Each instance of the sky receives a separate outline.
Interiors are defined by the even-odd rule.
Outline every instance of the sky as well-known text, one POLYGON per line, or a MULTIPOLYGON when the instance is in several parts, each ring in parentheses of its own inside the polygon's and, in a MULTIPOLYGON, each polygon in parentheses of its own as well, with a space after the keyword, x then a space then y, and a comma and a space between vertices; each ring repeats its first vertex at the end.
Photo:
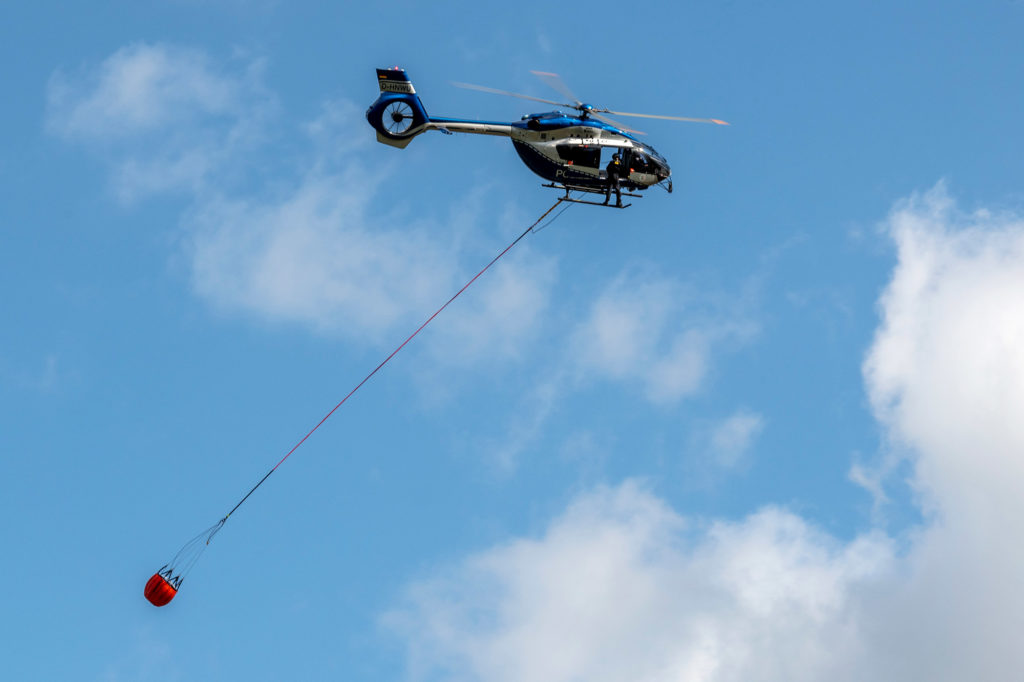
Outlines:
POLYGON ((392 3, 386 7, 268 0, 5 4, 0 14, 0 410, 3 678, 22 680, 222 680, 603 681, 1002 680, 1024 665, 1024 548, 1024 236, 1022 3, 1010 2, 585 4, 392 3), (427 133, 401 151, 378 143, 363 114, 377 96, 375 67, 405 67, 429 114, 511 121, 546 106, 452 87, 453 80, 557 99, 530 70, 556 72, 588 102, 618 110, 727 119, 729 127, 646 120, 636 126, 672 166, 675 192, 650 191, 625 212, 577 205, 517 245, 342 407, 228 520, 168 606, 154 609, 142 596, 144 582, 193 536, 217 521, 361 379, 556 199, 502 138, 427 133))

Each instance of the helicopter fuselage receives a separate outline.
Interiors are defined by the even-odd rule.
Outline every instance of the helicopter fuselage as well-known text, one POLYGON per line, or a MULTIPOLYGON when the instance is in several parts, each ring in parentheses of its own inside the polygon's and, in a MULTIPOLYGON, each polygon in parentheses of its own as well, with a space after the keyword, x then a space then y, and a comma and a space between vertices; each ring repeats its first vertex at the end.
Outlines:
POLYGON ((539 176, 553 183, 603 191, 608 185, 606 166, 614 153, 619 153, 624 171, 621 177, 621 185, 628 190, 640 190, 662 183, 671 191, 671 171, 667 161, 650 146, 622 130, 586 115, 568 114, 561 111, 524 115, 521 120, 509 123, 428 116, 405 72, 399 69, 377 70, 381 94, 366 112, 367 121, 376 129, 378 141, 402 149, 417 135, 428 130, 439 130, 446 133, 462 133, 506 136, 510 138, 518 154, 527 167, 539 176))
POLYGON ((512 126, 512 141, 520 157, 528 167, 543 178, 560 183, 586 187, 604 188, 607 184, 606 167, 613 153, 619 153, 625 171, 622 180, 628 189, 642 189, 669 179, 671 172, 667 161, 650 146, 643 143, 626 133, 600 121, 569 115, 557 111, 527 116, 512 126))

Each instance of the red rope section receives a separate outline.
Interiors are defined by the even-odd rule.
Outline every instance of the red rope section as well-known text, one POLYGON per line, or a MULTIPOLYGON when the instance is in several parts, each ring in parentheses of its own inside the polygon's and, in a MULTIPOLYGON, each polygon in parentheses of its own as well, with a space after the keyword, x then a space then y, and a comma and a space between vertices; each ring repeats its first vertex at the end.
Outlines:
POLYGON ((493 259, 424 322, 343 398, 264 476, 220 522, 217 527, 207 540, 207 544, 219 528, 236 509, 286 460, 326 421, 354 394, 381 369, 444 310, 492 266, 507 253, 539 224, 561 203, 563 199, 559 199, 521 234, 493 259))

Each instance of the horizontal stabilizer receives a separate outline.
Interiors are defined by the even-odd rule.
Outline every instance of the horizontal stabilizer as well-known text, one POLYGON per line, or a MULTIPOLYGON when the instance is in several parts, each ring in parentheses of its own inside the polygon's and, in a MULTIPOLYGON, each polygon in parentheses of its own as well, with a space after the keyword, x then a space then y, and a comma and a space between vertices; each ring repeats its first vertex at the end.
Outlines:
POLYGON ((397 148, 404 149, 412 140, 414 136, 411 136, 399 138, 386 136, 379 132, 377 132, 376 137, 377 137, 377 141, 397 148))

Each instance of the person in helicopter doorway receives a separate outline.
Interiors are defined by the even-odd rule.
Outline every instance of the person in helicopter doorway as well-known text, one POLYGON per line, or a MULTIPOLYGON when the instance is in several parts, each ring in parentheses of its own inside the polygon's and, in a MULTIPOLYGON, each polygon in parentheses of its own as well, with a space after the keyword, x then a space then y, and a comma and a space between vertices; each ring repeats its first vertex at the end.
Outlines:
POLYGON ((612 157, 606 168, 607 176, 607 181, 606 198, 603 204, 607 205, 610 199, 611 193, 614 188, 617 200, 616 207, 622 207, 620 183, 624 168, 620 158, 620 154, 615 152, 612 157))

